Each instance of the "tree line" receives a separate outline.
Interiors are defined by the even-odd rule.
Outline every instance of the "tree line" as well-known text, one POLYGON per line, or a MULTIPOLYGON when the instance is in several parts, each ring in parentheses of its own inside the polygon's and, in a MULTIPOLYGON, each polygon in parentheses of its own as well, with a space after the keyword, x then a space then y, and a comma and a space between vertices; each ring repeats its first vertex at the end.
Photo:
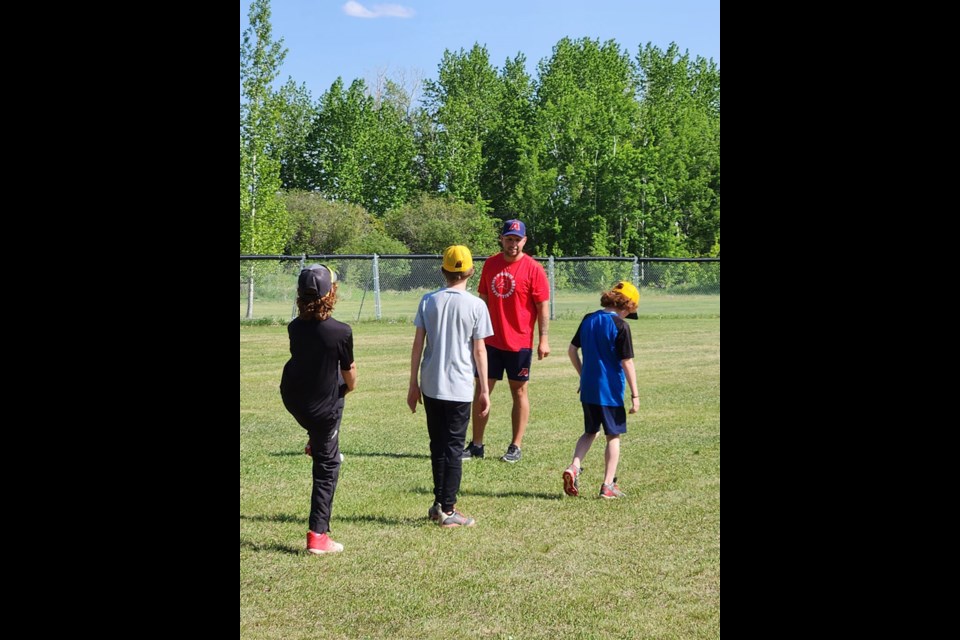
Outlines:
POLYGON ((715 62, 681 52, 675 43, 662 50, 648 43, 632 54, 614 41, 562 38, 538 65, 535 78, 528 73, 522 53, 496 67, 484 46, 444 52, 433 80, 378 77, 373 88, 360 78, 347 85, 340 77, 317 99, 292 79, 274 89, 287 50, 272 35, 269 0, 253 0, 240 49, 240 253, 437 253, 450 243, 467 243, 479 256, 496 252, 497 222, 516 216, 529 227, 528 253, 559 256, 719 256, 720 247, 720 71, 715 62))

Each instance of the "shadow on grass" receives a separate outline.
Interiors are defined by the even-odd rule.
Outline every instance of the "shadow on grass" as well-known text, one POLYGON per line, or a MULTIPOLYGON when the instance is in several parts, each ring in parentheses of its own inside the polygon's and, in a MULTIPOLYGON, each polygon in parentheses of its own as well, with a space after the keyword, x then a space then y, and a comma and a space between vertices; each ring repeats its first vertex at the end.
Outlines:
POLYGON ((297 547, 276 543, 263 544, 247 540, 241 537, 240 542, 240 548, 243 549, 245 548, 255 552, 267 551, 298 555, 305 553, 305 547, 297 547))
POLYGON ((425 522, 429 522, 425 517, 421 518, 413 518, 411 517, 399 518, 381 515, 349 515, 345 516, 334 513, 331 522, 333 525, 337 521, 363 523, 371 523, 379 525, 395 526, 418 527, 422 526, 425 522))
MULTIPOLYGON (((502 491, 468 490, 461 488, 457 496, 471 496, 501 498, 517 497, 526 498, 548 500, 561 500, 563 496, 562 492, 554 493, 523 491, 502 491)), ((431 496, 433 495, 432 489, 420 486, 410 490, 412 493, 431 496)))
MULTIPOLYGON (((380 515, 342 515, 335 512, 332 519, 332 524, 338 521, 362 523, 371 523, 390 526, 419 526, 425 518, 398 518, 380 515)), ((306 523, 306 519, 302 516, 296 516, 289 514, 261 515, 245 515, 241 514, 239 519, 255 522, 296 523, 306 523)), ((244 546, 242 540, 240 546, 244 546)))
MULTIPOLYGON (((359 452, 342 449, 341 451, 346 458, 353 457, 381 457, 401 459, 403 458, 424 459, 430 459, 429 454, 423 454, 387 452, 359 452)), ((272 457, 306 457, 302 449, 292 451, 279 451, 268 453, 272 457)))
POLYGON ((423 459, 429 460, 430 456, 427 454, 419 454, 399 452, 365 452, 342 450, 343 454, 347 460, 351 457, 377 457, 396 458, 400 459, 404 458, 423 459))
POLYGON ((264 515, 251 515, 251 516, 240 514, 240 520, 247 520, 257 522, 268 522, 291 523, 302 522, 305 520, 303 516, 296 516, 288 514, 264 515))
POLYGON ((459 495, 501 498, 516 497, 549 500, 561 500, 563 496, 561 492, 555 493, 536 492, 524 491, 494 491, 472 490, 460 490, 459 495))

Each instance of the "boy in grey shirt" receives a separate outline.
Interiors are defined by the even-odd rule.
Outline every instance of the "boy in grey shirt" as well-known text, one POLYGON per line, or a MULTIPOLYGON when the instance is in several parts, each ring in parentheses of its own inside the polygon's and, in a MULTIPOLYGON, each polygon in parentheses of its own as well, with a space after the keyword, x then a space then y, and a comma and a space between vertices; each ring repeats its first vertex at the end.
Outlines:
POLYGON ((474 395, 475 369, 480 387, 477 400, 481 414, 486 416, 490 407, 485 338, 493 334, 489 313, 483 301, 465 290, 468 280, 474 273, 472 256, 467 246, 455 245, 445 249, 441 270, 447 283, 446 288, 424 295, 419 304, 414 321, 416 332, 412 348, 410 375, 407 403, 414 414, 418 403, 423 403, 427 419, 434 484, 434 503, 427 515, 443 527, 474 526, 475 520, 457 511, 455 506, 462 476, 462 453, 474 395))

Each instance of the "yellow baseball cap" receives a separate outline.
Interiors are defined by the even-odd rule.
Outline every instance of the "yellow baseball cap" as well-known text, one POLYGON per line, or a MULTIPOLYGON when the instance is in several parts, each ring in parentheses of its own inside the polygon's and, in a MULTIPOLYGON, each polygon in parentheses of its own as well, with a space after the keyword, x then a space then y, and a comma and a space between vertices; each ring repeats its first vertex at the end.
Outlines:
MULTIPOLYGON (((640 295, 639 291, 632 283, 625 281, 620 281, 614 285, 613 290, 617 291, 635 303, 639 304, 640 295)), ((638 313, 634 312, 626 316, 629 319, 638 319, 638 313)))
POLYGON ((465 272, 470 270, 473 266, 472 254, 466 246, 460 245, 452 245, 445 250, 443 257, 443 269, 449 272, 465 272))

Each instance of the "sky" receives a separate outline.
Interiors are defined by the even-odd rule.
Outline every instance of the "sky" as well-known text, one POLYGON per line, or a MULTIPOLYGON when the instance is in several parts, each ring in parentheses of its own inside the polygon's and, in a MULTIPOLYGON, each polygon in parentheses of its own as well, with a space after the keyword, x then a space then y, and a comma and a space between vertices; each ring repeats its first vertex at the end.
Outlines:
MULTIPOLYGON (((357 77, 366 80, 369 87, 379 74, 395 80, 435 79, 445 49, 469 51, 475 43, 486 46, 492 65, 501 70, 506 59, 525 54, 528 72, 535 78, 537 62, 550 56, 553 48, 562 37, 614 40, 633 57, 641 46, 649 42, 664 50, 672 41, 692 56, 711 58, 720 65, 720 0, 401 0, 396 3, 365 0, 271 0, 273 38, 282 39, 288 51, 278 82, 292 77, 298 85, 305 84, 315 101, 341 76, 346 87, 357 77)), ((240 0, 240 33, 249 26, 248 12, 251 0, 240 0)))

